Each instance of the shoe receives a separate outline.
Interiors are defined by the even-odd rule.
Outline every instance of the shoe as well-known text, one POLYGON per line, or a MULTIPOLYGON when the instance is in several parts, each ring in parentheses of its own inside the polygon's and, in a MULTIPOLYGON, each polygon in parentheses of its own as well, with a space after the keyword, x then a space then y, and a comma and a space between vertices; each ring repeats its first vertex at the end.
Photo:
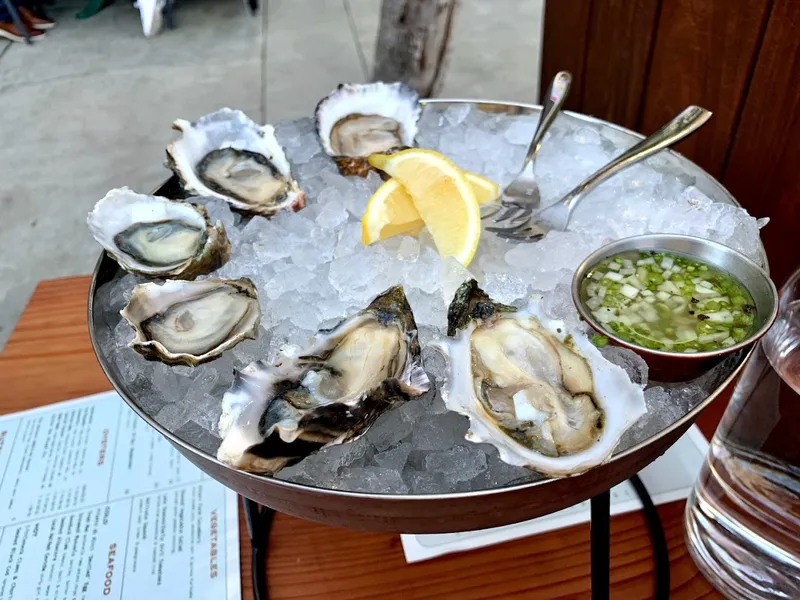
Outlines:
MULTIPOLYGON (((4 38, 12 41, 13 42, 24 42, 25 40, 23 33, 12 23, 0 22, 0 38, 4 38)), ((43 38, 45 35, 43 31, 34 29, 28 32, 31 40, 37 40, 43 38)))
POLYGON ((146 37, 152 37, 157 35, 161 30, 163 26, 163 10, 166 4, 166 0, 137 0, 133 6, 139 9, 143 32, 146 37))
POLYGON ((23 7, 19 7, 18 10, 23 21, 30 25, 34 29, 43 31, 51 29, 57 24, 43 15, 38 15, 28 8, 23 7))

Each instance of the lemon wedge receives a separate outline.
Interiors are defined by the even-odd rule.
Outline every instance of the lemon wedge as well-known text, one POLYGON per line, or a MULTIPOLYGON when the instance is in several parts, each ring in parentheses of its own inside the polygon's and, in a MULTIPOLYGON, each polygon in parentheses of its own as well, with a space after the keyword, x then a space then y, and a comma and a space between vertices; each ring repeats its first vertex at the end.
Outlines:
MULTIPOLYGON (((392 178, 387 181, 373 194, 368 203, 362 221, 362 244, 368 245, 396 235, 416 235, 423 229, 424 224, 409 194, 397 179, 392 178)), ((485 177, 469 172, 464 172, 467 180, 471 184, 479 205, 487 204, 496 201, 499 193, 498 185, 485 177)))
POLYGON ((477 174, 465 171, 464 173, 468 182, 470 183, 472 187, 479 205, 484 205, 497 201, 499 194, 499 186, 494 182, 477 174))
MULTIPOLYGON (((440 256, 445 257, 451 256, 466 266, 470 263, 477 249, 481 231, 479 206, 472 186, 463 172, 451 161, 439 153, 425 149, 414 148, 390 155, 372 155, 369 159, 370 164, 387 173, 398 181, 409 195, 422 221, 431 233, 440 256)), ((410 227, 415 219, 410 219, 412 213, 406 208, 397 214, 402 214, 405 226, 410 227)), ((371 238, 374 228, 367 227, 369 235, 364 236, 364 227, 362 224, 362 240, 371 238)))
POLYGON ((424 224, 411 198, 397 179, 392 178, 382 184, 369 200, 364 214, 362 218, 362 244, 367 245, 401 234, 416 235, 424 228, 424 224))

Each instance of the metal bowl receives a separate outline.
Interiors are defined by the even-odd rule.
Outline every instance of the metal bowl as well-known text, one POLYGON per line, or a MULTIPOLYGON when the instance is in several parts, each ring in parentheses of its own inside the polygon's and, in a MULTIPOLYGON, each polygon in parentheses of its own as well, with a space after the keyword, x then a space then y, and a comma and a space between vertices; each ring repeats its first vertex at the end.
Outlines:
MULTIPOLYGON (((97 332, 109 326, 95 307, 97 290, 119 272, 119 266, 103 252, 95 268, 88 304, 88 323, 93 346, 99 362, 110 381, 132 410, 163 435, 190 461, 210 476, 239 493, 263 505, 309 520, 346 528, 390 532, 435 533, 473 530, 504 525, 530 519, 568 507, 592 497, 629 478, 665 452, 691 425, 703 409, 717 397, 738 372, 746 359, 745 351, 735 357, 722 375, 717 387, 696 407, 656 435, 616 455, 607 463, 578 476, 541 481, 476 492, 435 495, 384 495, 338 491, 291 483, 231 469, 219 462, 216 457, 189 444, 154 420, 142 407, 145 403, 127 390, 119 371, 98 341, 97 332)), ((699 167, 676 153, 669 151, 664 155, 704 193, 717 202, 738 205, 725 188, 699 167)), ((443 107, 468 104, 486 112, 538 116, 542 107, 529 104, 462 100, 429 100, 422 102, 427 106, 443 107)), ((587 116, 564 111, 568 117, 631 145, 644 137, 624 128, 587 116)), ((160 195, 182 198, 178 180, 173 176, 155 192, 160 195)))
POLYGON ((668 234, 649 234, 625 238, 603 246, 586 258, 576 271, 572 283, 572 297, 579 313, 597 332, 607 337, 616 345, 634 350, 647 361, 652 379, 665 382, 687 381, 703 374, 726 357, 751 346, 764 335, 776 318, 778 297, 776 288, 766 272, 745 256, 729 247, 706 239, 691 236, 668 234), (689 354, 648 349, 620 338, 601 326, 595 319, 580 297, 581 285, 585 277, 597 264, 610 257, 626 251, 663 251, 681 255, 703 262, 735 277, 750 293, 756 305, 756 319, 754 331, 748 338, 734 345, 716 350, 689 354))

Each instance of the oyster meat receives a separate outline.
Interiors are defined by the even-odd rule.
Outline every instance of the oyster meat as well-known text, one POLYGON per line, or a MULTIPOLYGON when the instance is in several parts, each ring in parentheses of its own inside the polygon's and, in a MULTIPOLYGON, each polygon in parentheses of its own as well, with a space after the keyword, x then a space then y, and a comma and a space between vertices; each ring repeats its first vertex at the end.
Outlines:
POLYGON ((271 215, 285 209, 300 210, 305 206, 305 195, 292 178, 289 163, 271 125, 259 126, 240 111, 225 108, 201 118, 194 123, 181 119, 175 121, 172 127, 182 133, 181 137, 168 145, 167 152, 169 166, 181 180, 185 190, 190 193, 221 198, 239 210, 265 216, 271 215))
POLYGON ((223 265, 229 259, 231 247, 223 225, 219 220, 212 226, 204 207, 160 197, 139 194, 126 187, 111 190, 97 203, 87 219, 90 230, 95 238, 117 262, 125 270, 151 277, 165 277, 192 279, 198 275, 209 273, 223 265))
POLYGON ((135 336, 129 346, 147 358, 160 360, 166 363, 194 366, 217 357, 246 338, 255 339, 260 321, 261 313, 255 288, 251 281, 245 278, 234 280, 216 280, 190 281, 168 280, 162 284, 148 283, 136 285, 128 303, 121 313, 135 331, 135 336))
POLYGON ((564 476, 578 474, 606 461, 611 455, 621 436, 646 410, 642 389, 630 381, 624 370, 605 360, 582 332, 569 330, 562 321, 548 319, 535 301, 525 311, 495 303, 472 280, 464 283, 457 291, 448 311, 448 340, 436 344, 448 360, 448 375, 441 394, 448 408, 469 417, 470 428, 466 436, 469 441, 493 444, 506 463, 529 468, 550 476, 564 476))
POLYGON ((389 152, 413 145, 421 110, 417 93, 402 82, 390 83, 377 82, 368 84, 341 84, 332 92, 318 103, 315 113, 316 128, 321 143, 327 154, 334 157, 341 174, 366 176, 371 168, 366 160, 371 154, 389 152))
POLYGON ((354 440, 364 433, 379 415, 397 405, 428 390, 429 382, 421 363, 416 324, 402 287, 395 286, 375 298, 367 308, 329 330, 321 330, 308 348, 286 350, 274 366, 258 360, 237 373, 232 386, 223 398, 223 413, 219 422, 219 432, 223 440, 216 455, 220 461, 235 468, 252 472, 271 474, 321 448, 354 440))

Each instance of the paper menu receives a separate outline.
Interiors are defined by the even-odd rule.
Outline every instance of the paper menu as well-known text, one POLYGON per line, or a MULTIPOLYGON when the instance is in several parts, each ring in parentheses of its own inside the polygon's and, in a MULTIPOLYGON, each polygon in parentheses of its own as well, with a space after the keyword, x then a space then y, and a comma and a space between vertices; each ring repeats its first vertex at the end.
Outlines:
POLYGON ((0 600, 25 600, 160 599, 241 599, 238 540, 238 515, 235 493, 214 481, 188 462, 166 440, 130 410, 116 393, 111 392, 0 417, 0 600))

